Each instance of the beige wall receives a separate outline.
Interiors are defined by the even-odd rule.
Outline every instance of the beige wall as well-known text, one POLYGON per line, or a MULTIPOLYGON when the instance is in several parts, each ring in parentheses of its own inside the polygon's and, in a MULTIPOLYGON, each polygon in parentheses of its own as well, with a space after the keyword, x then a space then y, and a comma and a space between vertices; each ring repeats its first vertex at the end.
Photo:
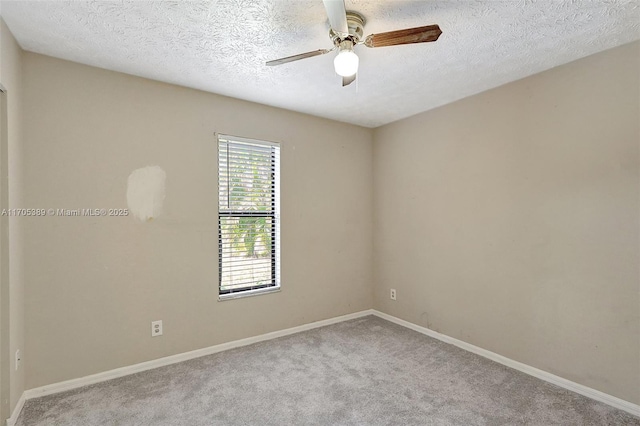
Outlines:
POLYGON ((126 178, 135 168, 159 164, 167 172, 167 193, 163 215, 149 223, 139 223, 131 217, 111 218, 46 217, 28 220, 26 239, 26 352, 28 356, 27 388, 31 388, 165 356, 371 308, 372 234, 372 130, 40 56, 25 52, 25 118, 30 125, 25 129, 26 161, 26 205, 42 208, 126 208, 126 178), (217 302, 217 149, 214 132, 281 142, 282 292, 223 302, 217 302), (163 319, 165 336, 150 338, 150 321, 163 319))
MULTIPOLYGON (((8 207, 13 208, 22 206, 22 181, 23 170, 22 133, 22 58, 23 54, 3 20, 0 17, 0 82, 7 90, 8 157, 2 160, 2 165, 8 165, 8 169, 2 172, 8 174, 8 207)), ((16 349, 24 349, 24 300, 22 255, 23 241, 23 225, 19 219, 9 217, 8 228, 9 254, 1 261, 2 277, 5 277, 7 266, 9 270, 9 327, 10 395, 9 411, 12 411, 25 388, 24 362, 18 371, 15 370, 14 357, 16 349)), ((3 411, 3 415, 10 414, 3 411)))
POLYGON ((374 134, 374 307, 382 311, 621 398, 640 404, 639 193, 639 108, 640 44, 632 43, 377 129, 374 134), (389 288, 397 288, 397 302, 389 300, 389 288))

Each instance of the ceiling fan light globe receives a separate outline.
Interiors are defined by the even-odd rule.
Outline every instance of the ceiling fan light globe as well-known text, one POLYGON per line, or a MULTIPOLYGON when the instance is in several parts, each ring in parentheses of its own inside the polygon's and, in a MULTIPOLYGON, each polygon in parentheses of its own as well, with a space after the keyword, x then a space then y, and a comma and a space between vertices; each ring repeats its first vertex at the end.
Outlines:
POLYGON ((351 50, 344 50, 339 52, 334 61, 335 72, 339 75, 343 77, 349 77, 355 75, 357 72, 359 63, 359 59, 357 55, 351 50))

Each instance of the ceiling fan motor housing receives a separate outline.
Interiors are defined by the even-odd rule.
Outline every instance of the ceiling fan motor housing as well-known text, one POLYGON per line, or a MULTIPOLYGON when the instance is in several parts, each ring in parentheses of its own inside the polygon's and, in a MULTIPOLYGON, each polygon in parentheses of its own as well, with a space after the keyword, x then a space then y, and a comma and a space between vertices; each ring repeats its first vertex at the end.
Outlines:
POLYGON ((345 40, 351 40, 354 45, 358 43, 363 36, 364 30, 365 18, 360 13, 352 11, 347 11, 346 16, 349 34, 345 36, 344 34, 336 32, 330 28, 329 35, 334 45, 338 46, 345 40))

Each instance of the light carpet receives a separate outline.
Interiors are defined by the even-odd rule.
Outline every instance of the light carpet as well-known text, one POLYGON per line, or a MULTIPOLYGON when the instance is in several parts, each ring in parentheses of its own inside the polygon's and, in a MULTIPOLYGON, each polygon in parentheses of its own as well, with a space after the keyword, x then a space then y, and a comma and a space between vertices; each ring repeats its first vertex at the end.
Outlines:
POLYGON ((369 316, 235 349, 61 393, 27 401, 17 425, 21 426, 106 425, 525 425, 640 425, 640 419, 627 413, 550 384, 458 348, 373 316, 369 316))

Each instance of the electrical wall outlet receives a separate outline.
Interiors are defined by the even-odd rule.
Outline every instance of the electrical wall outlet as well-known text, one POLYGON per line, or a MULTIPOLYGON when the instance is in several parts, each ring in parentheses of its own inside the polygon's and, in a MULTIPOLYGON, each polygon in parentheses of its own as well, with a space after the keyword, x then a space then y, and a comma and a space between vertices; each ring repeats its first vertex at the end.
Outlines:
POLYGON ((15 370, 17 371, 20 365, 21 361, 21 351, 18 349, 15 354, 15 370))
POLYGON ((159 321, 153 321, 151 324, 151 337, 155 337, 163 335, 163 327, 162 320, 157 320, 159 321))
POLYGON ((396 300, 396 289, 391 289, 390 292, 390 299, 392 300, 396 300))

